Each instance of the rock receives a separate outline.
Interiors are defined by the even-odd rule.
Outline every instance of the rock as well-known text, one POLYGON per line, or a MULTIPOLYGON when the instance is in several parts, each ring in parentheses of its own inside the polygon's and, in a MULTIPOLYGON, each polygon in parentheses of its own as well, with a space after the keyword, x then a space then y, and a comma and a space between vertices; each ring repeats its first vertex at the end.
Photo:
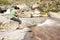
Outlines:
POLYGON ((1 39, 6 40, 20 40, 24 39, 24 37, 27 32, 26 30, 28 29, 23 29, 21 30, 17 30, 9 32, 0 32, 0 40, 3 40, 1 39))
POLYGON ((57 12, 49 12, 49 13, 51 16, 52 17, 58 18, 59 20, 60 16, 60 12, 55 13, 57 12))
POLYGON ((35 4, 31 7, 34 8, 39 7, 39 4, 35 4))
POLYGON ((31 34, 32 36, 32 40, 60 40, 60 25, 58 25, 59 23, 54 22, 51 24, 52 23, 48 24, 50 23, 46 24, 46 23, 40 26, 34 26, 36 27, 32 26, 31 28, 32 30, 32 34, 30 32, 30 36, 31 34))
POLYGON ((9 15, 11 10, 12 9, 7 9, 7 11, 3 14, 5 14, 9 15))
POLYGON ((50 18, 59 22, 60 20, 60 12, 49 12, 50 18))
POLYGON ((21 14, 21 17, 24 18, 30 18, 32 13, 33 12, 29 11, 27 12, 23 12, 23 14, 21 14))
POLYGON ((18 6, 21 10, 26 11, 24 10, 29 10, 29 7, 25 4, 20 4, 22 5, 17 5, 17 8, 18 6))
POLYGON ((37 24, 38 23, 45 21, 47 18, 48 17, 39 17, 37 18, 20 18, 20 20, 22 20, 21 26, 22 25, 24 27, 26 27, 37 24))
POLYGON ((36 8, 32 14, 33 17, 40 17, 40 11, 37 9, 36 8))
POLYGON ((18 26, 18 22, 13 21, 3 16, 0 16, 0 24, 1 22, 0 27, 0 31, 11 31, 16 30, 16 29, 18 26))

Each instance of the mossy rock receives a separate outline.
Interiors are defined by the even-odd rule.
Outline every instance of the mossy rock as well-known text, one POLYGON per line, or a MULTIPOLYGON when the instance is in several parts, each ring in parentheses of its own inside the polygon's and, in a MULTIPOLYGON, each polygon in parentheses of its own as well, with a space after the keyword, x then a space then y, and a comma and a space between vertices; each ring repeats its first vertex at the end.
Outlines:
POLYGON ((48 13, 47 11, 42 11, 41 10, 40 15, 44 15, 48 13))

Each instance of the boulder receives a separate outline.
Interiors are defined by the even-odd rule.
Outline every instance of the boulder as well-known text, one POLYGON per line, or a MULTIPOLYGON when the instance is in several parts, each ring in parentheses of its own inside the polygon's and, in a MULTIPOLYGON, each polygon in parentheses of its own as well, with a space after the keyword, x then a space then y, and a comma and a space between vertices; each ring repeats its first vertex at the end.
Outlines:
POLYGON ((60 20, 60 12, 49 12, 50 18, 59 22, 60 20))
POLYGON ((0 16, 0 31, 11 31, 16 30, 16 29, 18 26, 18 22, 13 21, 3 16, 0 16))
POLYGON ((47 20, 46 22, 40 24, 40 26, 31 26, 31 28, 32 32, 29 33, 31 38, 33 39, 31 40, 60 40, 60 24, 56 22, 51 22, 51 21, 47 23, 46 24, 47 20), (43 25, 42 26, 42 24, 43 24, 43 25), (59 25, 58 26, 58 24, 59 24, 59 25), (32 36, 31 37, 31 35, 32 35, 32 36))

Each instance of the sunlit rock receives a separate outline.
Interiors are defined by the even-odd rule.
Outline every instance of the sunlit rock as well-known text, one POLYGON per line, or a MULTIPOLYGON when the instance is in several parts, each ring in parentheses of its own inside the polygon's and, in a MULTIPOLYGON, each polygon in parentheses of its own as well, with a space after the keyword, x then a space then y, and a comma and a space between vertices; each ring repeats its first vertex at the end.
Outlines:
POLYGON ((18 26, 18 22, 13 21, 3 16, 0 16, 0 31, 11 31, 16 30, 16 29, 18 26))
POLYGON ((60 12, 49 12, 50 18, 59 22, 60 22, 60 12))

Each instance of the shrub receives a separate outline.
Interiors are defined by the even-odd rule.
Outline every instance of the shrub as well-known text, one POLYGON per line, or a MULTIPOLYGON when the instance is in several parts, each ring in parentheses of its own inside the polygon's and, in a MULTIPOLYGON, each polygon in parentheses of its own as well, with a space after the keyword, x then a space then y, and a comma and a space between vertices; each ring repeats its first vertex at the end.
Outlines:
POLYGON ((5 4, 3 5, 9 4, 9 1, 7 0, 0 0, 0 4, 5 4))

